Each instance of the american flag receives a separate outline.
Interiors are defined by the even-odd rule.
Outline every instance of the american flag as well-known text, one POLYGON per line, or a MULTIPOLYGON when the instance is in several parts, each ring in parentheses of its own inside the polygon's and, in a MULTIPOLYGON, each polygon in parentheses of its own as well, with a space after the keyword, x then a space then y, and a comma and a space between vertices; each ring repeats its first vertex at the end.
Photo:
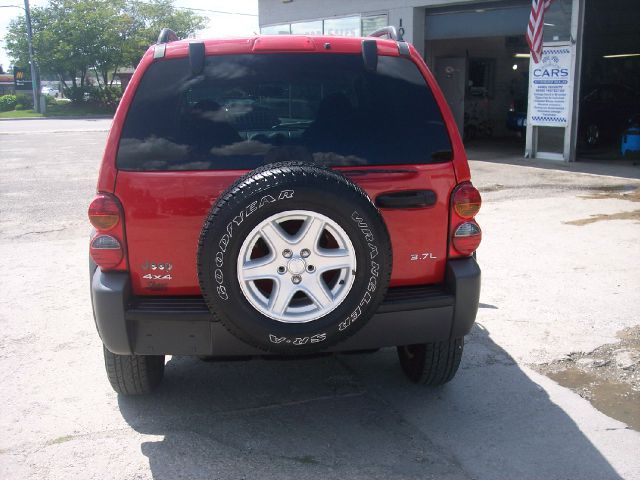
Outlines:
POLYGON ((533 59, 535 63, 539 63, 542 55, 543 31, 545 11, 549 8, 552 0, 532 0, 532 6, 527 29, 527 40, 531 53, 533 59))

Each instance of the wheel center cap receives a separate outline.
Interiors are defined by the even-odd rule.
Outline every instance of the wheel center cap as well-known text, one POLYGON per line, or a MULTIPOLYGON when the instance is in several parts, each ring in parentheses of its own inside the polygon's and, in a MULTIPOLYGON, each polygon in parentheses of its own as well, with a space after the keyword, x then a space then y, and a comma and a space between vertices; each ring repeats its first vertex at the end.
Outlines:
POLYGON ((303 259, 299 258, 294 258, 289 261, 287 265, 288 270, 291 274, 296 275, 300 275, 305 271, 306 267, 306 263, 303 259))

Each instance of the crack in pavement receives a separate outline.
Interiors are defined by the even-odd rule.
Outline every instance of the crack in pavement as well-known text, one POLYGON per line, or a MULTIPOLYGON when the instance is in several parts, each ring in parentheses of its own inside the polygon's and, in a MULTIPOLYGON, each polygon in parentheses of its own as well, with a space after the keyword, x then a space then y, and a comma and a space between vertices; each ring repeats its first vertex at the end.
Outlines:
POLYGON ((56 232, 62 231, 66 229, 68 227, 61 227, 63 228, 47 230, 39 231, 26 232, 21 234, 10 237, 8 238, 12 239, 15 239, 23 237, 29 235, 37 235, 56 232))

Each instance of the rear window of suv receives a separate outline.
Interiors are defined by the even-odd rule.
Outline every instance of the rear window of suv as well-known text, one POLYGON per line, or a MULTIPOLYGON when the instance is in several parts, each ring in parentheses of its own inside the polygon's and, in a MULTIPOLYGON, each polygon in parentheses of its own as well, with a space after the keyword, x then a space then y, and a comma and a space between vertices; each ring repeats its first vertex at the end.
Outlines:
POLYGON ((346 166, 437 163, 451 160, 451 144, 442 116, 431 91, 414 63, 406 58, 380 56, 376 73, 365 70, 361 55, 329 54, 278 54, 228 55, 207 57, 202 75, 192 76, 188 58, 160 60, 149 66, 137 90, 124 123, 116 162, 119 169, 145 171, 172 170, 250 169, 268 163, 291 160, 306 161, 331 166, 346 166))

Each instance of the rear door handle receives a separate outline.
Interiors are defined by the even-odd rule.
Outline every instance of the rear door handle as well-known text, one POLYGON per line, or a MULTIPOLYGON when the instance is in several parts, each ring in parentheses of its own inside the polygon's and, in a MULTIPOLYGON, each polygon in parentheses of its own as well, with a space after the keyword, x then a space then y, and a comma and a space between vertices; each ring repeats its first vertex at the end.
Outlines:
POLYGON ((402 191, 386 193, 376 196, 375 203, 379 208, 392 209, 417 208, 423 208, 430 207, 436 204, 437 196, 435 192, 431 190, 404 190, 402 191))

